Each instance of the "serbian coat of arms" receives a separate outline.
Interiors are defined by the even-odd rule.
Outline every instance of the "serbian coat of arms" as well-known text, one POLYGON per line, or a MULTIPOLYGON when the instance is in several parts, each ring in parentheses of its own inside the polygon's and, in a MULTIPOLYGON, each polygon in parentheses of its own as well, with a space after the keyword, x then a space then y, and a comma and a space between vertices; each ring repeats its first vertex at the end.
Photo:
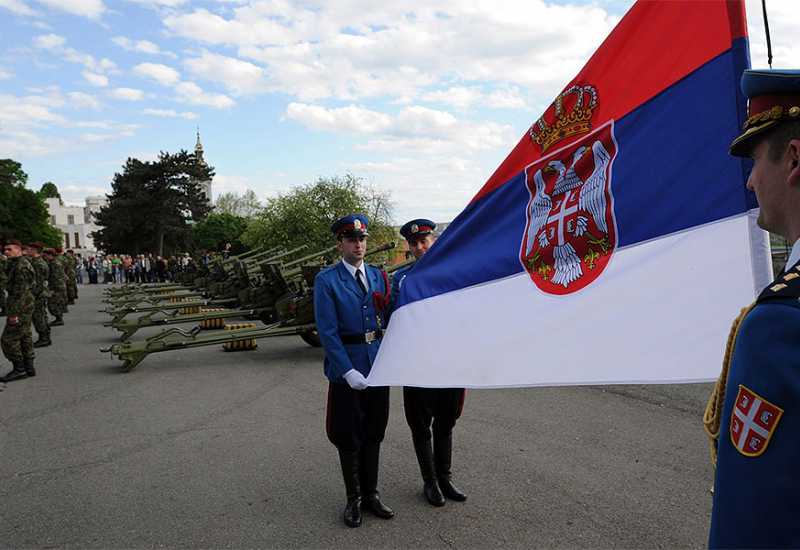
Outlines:
POLYGON ((538 288, 546 293, 559 295, 570 294, 585 287, 598 278, 609 262, 617 244, 617 236, 611 187, 613 161, 617 154, 613 120, 567 146, 538 160, 527 167, 525 172, 530 198, 527 208, 527 222, 520 251, 521 262, 538 288))
POLYGON ((730 424, 730 437, 735 448, 745 456, 754 457, 761 455, 766 449, 771 438, 783 413, 783 409, 771 403, 745 386, 740 384, 732 410, 730 424))

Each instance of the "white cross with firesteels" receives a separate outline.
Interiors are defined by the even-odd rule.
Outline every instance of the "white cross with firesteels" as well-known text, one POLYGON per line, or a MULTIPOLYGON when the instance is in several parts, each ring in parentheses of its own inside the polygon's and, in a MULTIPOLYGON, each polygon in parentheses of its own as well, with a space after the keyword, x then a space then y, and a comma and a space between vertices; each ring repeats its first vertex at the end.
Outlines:
POLYGON ((558 236, 558 244, 559 246, 563 245, 565 241, 564 236, 564 229, 565 221, 568 216, 577 212, 579 207, 576 205, 567 208, 567 205, 573 197, 573 191, 568 191, 562 200, 557 213, 548 217, 547 223, 558 221, 558 226, 557 230, 558 236))
POLYGON ((752 430, 766 441, 769 436, 769 432, 761 426, 755 423, 754 420, 762 403, 762 400, 756 398, 746 416, 738 407, 734 407, 734 413, 738 419, 742 422, 743 428, 738 438, 736 446, 742 452, 746 443, 746 435, 752 430))

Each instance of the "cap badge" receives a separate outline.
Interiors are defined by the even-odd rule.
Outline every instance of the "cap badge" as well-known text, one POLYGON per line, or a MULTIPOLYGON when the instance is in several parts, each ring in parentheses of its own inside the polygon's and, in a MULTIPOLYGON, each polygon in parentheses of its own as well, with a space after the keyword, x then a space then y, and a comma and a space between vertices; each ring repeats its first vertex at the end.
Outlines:
POLYGON ((419 232, 419 226, 416 224, 412 224, 411 227, 411 231, 412 233, 416 233, 419 232))
POLYGON ((355 219, 353 223, 353 226, 355 230, 359 230, 362 228, 362 224, 360 220, 359 219, 355 219))

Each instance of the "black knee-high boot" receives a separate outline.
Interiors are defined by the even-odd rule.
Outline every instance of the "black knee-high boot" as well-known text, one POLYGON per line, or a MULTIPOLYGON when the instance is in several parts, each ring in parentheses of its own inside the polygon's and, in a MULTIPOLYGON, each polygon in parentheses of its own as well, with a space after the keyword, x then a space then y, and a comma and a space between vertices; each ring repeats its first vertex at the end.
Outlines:
POLYGON ((385 519, 391 519, 394 515, 393 510, 382 502, 377 487, 379 466, 380 444, 373 443, 364 445, 361 450, 361 455, 360 459, 361 487, 363 499, 363 508, 371 512, 378 517, 385 519))
POLYGON ((340 449, 339 454, 343 477, 345 485, 347 497, 347 503, 343 515, 343 519, 345 524, 350 527, 358 527, 362 524, 361 505, 361 497, 359 475, 359 455, 358 451, 344 451, 340 449))
POLYGON ((442 494, 448 499, 456 501, 465 501, 468 497, 452 483, 451 478, 452 444, 452 432, 445 435, 434 435, 434 455, 436 467, 436 474, 442 494))
POLYGON ((439 507, 445 505, 445 499, 438 485, 434 468, 434 464, 433 451, 430 439, 414 438, 413 443, 424 484, 423 492, 426 498, 431 505, 439 507))

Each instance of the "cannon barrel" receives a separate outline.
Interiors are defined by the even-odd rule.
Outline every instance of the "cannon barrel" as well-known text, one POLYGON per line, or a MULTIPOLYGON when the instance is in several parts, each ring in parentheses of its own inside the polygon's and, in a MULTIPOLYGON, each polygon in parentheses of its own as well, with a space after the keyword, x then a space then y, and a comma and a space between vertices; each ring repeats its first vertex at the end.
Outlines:
MULTIPOLYGON (((266 250, 262 251, 241 261, 246 264, 251 263, 261 258, 268 257, 277 253, 282 249, 279 248, 275 249, 266 250)), ((223 267, 227 270, 232 269, 234 262, 239 259, 234 257, 234 259, 226 261, 222 263, 223 267)))
POLYGON ((226 264, 231 263, 236 260, 243 260, 248 257, 250 257, 258 253, 264 248, 260 246, 253 249, 238 255, 229 257, 228 259, 222 261, 223 265, 226 264))
POLYGON ((374 249, 368 250, 365 254, 365 258, 369 256, 390 250, 395 248, 397 244, 393 241, 384 244, 374 249))
POLYGON ((335 245, 319 251, 305 256, 284 264, 283 268, 288 268, 308 261, 333 251, 337 249, 335 245))
POLYGON ((265 263, 269 263, 291 255, 307 248, 307 245, 302 245, 294 249, 287 251, 275 256, 262 260, 258 261, 256 265, 260 265, 265 263))

